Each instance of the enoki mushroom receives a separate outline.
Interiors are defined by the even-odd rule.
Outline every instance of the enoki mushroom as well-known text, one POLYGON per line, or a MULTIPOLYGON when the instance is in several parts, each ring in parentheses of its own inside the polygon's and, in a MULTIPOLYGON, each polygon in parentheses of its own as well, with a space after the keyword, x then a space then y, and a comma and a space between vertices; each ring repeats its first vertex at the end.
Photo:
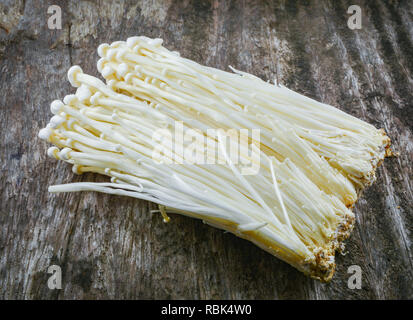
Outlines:
POLYGON ((111 177, 108 183, 79 182, 48 187, 51 192, 94 191, 143 199, 157 203, 165 222, 169 221, 168 211, 201 219, 208 224, 231 232, 254 243, 312 277, 324 281, 330 280, 335 269, 334 255, 349 235, 354 223, 354 216, 351 210, 361 191, 375 180, 375 169, 389 152, 390 141, 383 131, 338 109, 303 96, 281 85, 272 85, 250 74, 236 70, 231 73, 203 66, 163 47, 162 40, 143 37, 132 37, 125 41, 99 45, 98 52, 101 58, 96 65, 105 82, 86 74, 77 66, 70 68, 68 75, 70 83, 77 88, 76 93, 52 102, 51 110, 54 115, 47 126, 39 132, 39 136, 55 145, 48 150, 48 156, 73 164, 73 173, 94 172, 111 177), (177 127, 182 134, 176 134, 177 127))

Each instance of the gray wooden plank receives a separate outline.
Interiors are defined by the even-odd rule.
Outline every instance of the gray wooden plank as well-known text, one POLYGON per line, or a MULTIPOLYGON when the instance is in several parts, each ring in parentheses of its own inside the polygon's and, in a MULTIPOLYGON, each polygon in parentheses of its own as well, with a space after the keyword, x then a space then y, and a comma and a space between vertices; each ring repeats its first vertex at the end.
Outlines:
POLYGON ((80 298, 177 298, 212 299, 226 298, 253 299, 330 299, 413 298, 412 207, 413 148, 412 137, 413 10, 411 2, 360 1, 364 22, 360 31, 347 28, 347 9, 351 1, 100 1, 55 1, 63 11, 63 30, 47 29, 47 4, 40 1, 0 1, 0 6, 0 131, 0 227, 0 298, 48 298, 57 299, 80 298), (150 214, 153 204, 128 198, 89 193, 51 195, 47 193, 47 185, 75 181, 105 181, 98 175, 74 176, 69 166, 46 158, 47 145, 37 138, 37 133, 50 119, 49 103, 73 91, 66 79, 66 70, 73 64, 80 64, 85 72, 96 75, 97 47, 99 43, 125 39, 133 34, 164 38, 167 48, 180 51, 181 55, 207 65, 228 70, 228 64, 270 80, 276 77, 284 84, 299 92, 336 106, 387 131, 400 157, 388 159, 379 169, 377 182, 365 192, 356 207, 357 225, 347 244, 347 255, 337 257, 337 273, 330 284, 322 284, 307 278, 291 267, 245 241, 187 218, 173 215, 170 224, 164 224, 159 216, 150 214), (50 290, 47 286, 47 266, 59 264, 63 271, 63 290, 50 290), (363 286, 360 291, 347 288, 347 267, 359 264, 363 271, 363 286))

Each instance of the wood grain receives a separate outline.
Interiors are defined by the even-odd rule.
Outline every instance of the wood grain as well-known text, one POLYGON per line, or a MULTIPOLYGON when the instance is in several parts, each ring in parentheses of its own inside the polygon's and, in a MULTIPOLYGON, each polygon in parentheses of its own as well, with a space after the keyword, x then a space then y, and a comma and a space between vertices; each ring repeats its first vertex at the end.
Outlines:
POLYGON ((413 299, 413 217, 412 213, 413 107, 413 3, 408 1, 165 1, 52 1, 62 8, 63 26, 62 30, 48 30, 47 2, 0 0, 0 242, 0 299, 102 299, 106 298, 151 299, 171 298, 190 299, 413 299), (76 181, 104 181, 103 177, 95 175, 74 176, 69 166, 46 158, 47 144, 37 138, 38 130, 45 126, 50 116, 49 103, 73 91, 66 79, 66 71, 73 64, 79 64, 85 72, 96 75, 97 47, 100 43, 122 40, 134 35, 164 38, 165 46, 200 63, 227 70, 228 64, 271 81, 277 77, 284 84, 299 92, 337 107, 387 131, 400 157, 389 159, 379 168, 377 182, 366 190, 356 207, 357 225, 347 244, 347 255, 337 257, 338 268, 332 283, 322 284, 307 278, 291 267, 245 241, 207 226, 198 221, 176 215, 165 225, 160 216, 148 213, 155 205, 143 201, 92 193, 61 194, 53 195, 47 192, 47 185, 76 181), (62 290, 50 290, 47 286, 47 267, 55 263, 63 268, 62 290), (347 8, 354 2, 360 5, 363 15, 362 30, 349 30, 347 8), (362 290, 349 290, 347 268, 351 265, 359 265, 363 271, 362 290))

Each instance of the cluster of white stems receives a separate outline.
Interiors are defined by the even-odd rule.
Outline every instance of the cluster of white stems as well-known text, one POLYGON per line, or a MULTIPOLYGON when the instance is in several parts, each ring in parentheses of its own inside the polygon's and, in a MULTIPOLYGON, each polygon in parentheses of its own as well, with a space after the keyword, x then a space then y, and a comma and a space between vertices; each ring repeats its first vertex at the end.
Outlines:
MULTIPOLYGON (((98 52, 101 58, 96 66, 107 83, 83 73, 80 67, 74 66, 68 72, 69 81, 78 91, 50 104, 53 116, 47 126, 38 135, 56 145, 48 150, 49 156, 72 163, 74 173, 95 172, 112 177, 108 183, 74 183, 49 187, 50 192, 95 191, 144 199, 157 203, 165 220, 170 220, 165 212, 174 212, 201 219, 208 224, 230 231, 241 237, 248 239, 309 275, 325 281, 331 278, 334 268, 334 254, 351 230, 354 219, 351 209, 361 190, 375 180, 375 168, 385 156, 389 141, 384 132, 331 106, 313 100, 279 85, 272 85, 252 75, 232 69, 236 73, 230 73, 200 65, 164 48, 161 39, 151 39, 144 37, 133 37, 128 40, 99 45, 98 52), (216 164, 154 163, 152 154, 158 143, 152 136, 159 129, 172 129, 178 120, 187 129, 195 129, 203 138, 205 148, 218 148, 220 161, 216 164), (239 157, 246 163, 259 162, 259 170, 253 175, 242 175, 239 163, 232 162, 222 135, 210 136, 207 131, 212 128, 225 130, 236 129, 260 130, 259 140, 249 137, 247 145, 239 147, 239 157), (252 156, 251 149, 259 156, 252 156)), ((166 153, 175 160, 181 156, 173 147, 166 153)))

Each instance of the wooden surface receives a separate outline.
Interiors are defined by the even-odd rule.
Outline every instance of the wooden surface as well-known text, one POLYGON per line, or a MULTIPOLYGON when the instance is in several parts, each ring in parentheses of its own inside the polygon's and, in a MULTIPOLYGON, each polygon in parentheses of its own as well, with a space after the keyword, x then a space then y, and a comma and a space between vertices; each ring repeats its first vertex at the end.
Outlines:
POLYGON ((412 211, 413 145, 412 141, 413 107, 413 3, 409 1, 187 1, 27 1, 0 0, 0 298, 37 299, 103 298, 256 299, 362 299, 413 298, 413 220, 412 211), (387 131, 400 157, 388 159, 379 169, 377 182, 365 192, 356 207, 357 225, 347 244, 347 255, 337 257, 338 270, 331 284, 322 284, 307 278, 293 268, 245 241, 189 218, 173 215, 170 224, 164 224, 160 216, 148 213, 154 204, 127 198, 91 193, 62 194, 52 195, 47 192, 48 185, 76 181, 105 181, 98 175, 74 176, 69 165, 47 158, 46 151, 49 145, 36 137, 39 129, 45 126, 51 116, 49 103, 73 91, 66 78, 66 71, 72 64, 79 64, 85 72, 96 75, 97 47, 100 43, 122 40, 134 35, 164 38, 164 45, 202 64, 228 70, 228 64, 271 81, 277 74, 282 83, 301 93, 338 107, 387 131), (62 7, 63 30, 48 30, 47 6, 57 4, 62 7), (47 268, 53 264, 61 266, 63 273, 62 290, 49 290, 47 268), (352 4, 361 5, 363 16, 361 30, 349 30, 347 8, 352 4), (358 264, 362 270, 362 290, 349 290, 347 268, 358 264))

